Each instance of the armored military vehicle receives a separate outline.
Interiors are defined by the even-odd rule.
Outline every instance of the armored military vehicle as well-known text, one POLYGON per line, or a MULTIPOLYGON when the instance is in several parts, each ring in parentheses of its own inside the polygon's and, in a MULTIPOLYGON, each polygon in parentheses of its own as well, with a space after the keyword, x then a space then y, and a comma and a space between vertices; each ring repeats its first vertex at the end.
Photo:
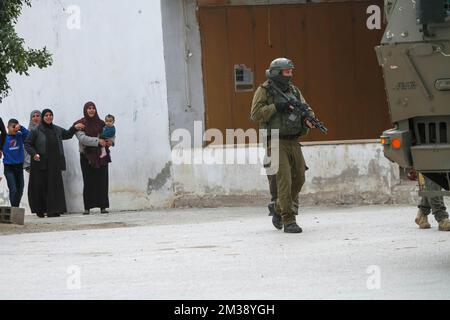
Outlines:
POLYGON ((420 195, 449 195, 450 177, 450 0, 385 0, 386 29, 380 45, 375 48, 378 60, 383 72, 391 119, 395 127, 382 133, 381 139, 386 157, 404 168, 413 168, 438 184, 445 190, 441 192, 421 190, 420 195))

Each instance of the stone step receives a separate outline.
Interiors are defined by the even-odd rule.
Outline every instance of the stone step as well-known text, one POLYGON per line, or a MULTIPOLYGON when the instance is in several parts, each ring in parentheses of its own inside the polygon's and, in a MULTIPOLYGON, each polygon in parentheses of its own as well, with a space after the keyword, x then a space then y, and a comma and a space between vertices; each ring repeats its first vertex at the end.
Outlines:
POLYGON ((392 200, 394 204, 402 204, 415 205, 419 202, 420 198, 418 194, 418 185, 416 181, 402 180, 400 184, 395 186, 392 193, 392 200))
POLYGON ((25 209, 23 208, 0 206, 0 223, 8 223, 13 224, 24 225, 24 223, 25 209))

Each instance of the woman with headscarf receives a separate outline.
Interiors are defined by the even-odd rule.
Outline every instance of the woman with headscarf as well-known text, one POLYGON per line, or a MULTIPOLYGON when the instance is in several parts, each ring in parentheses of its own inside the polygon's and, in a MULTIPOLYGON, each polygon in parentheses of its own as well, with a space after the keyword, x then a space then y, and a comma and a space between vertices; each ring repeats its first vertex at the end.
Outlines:
MULTIPOLYGON (((41 111, 37 110, 33 110, 30 115, 30 120, 28 128, 29 132, 38 127, 41 121, 41 111)), ((30 172, 31 158, 29 154, 25 151, 24 169, 29 173, 30 172)))
POLYGON ((89 214, 91 208, 100 208, 102 213, 108 213, 107 208, 109 208, 109 200, 108 191, 109 187, 108 166, 111 161, 109 151, 106 157, 100 157, 101 153, 101 147, 112 146, 114 142, 114 139, 105 140, 100 138, 104 128, 105 122, 99 118, 96 106, 93 102, 87 102, 84 106, 83 112, 84 116, 83 118, 74 123, 74 125, 83 124, 85 127, 84 131, 78 131, 76 135, 79 141, 80 151, 80 162, 83 178, 83 195, 85 214, 89 214))
POLYGON ((36 213, 41 218, 47 214, 47 217, 57 217, 61 214, 67 211, 62 177, 62 173, 66 168, 63 145, 61 140, 67 140, 72 138, 77 130, 83 129, 83 125, 73 126, 68 130, 62 128, 53 124, 53 112, 49 109, 44 109, 41 114, 41 123, 33 130, 29 134, 25 142, 25 148, 31 157, 30 176, 28 190, 28 195, 29 203, 32 213, 36 213))

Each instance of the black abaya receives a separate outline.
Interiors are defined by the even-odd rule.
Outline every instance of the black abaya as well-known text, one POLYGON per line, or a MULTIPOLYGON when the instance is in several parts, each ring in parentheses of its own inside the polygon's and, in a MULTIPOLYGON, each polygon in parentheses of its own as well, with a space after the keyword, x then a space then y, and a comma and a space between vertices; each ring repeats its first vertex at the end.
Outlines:
POLYGON ((28 191, 29 204, 32 212, 41 215, 45 213, 49 216, 65 213, 67 211, 64 190, 59 149, 58 142, 54 128, 45 128, 46 146, 46 155, 40 159, 46 163, 39 162, 31 160, 31 167, 28 191))
POLYGON ((80 161, 83 178, 83 185, 84 183, 83 192, 84 207, 86 211, 93 208, 99 208, 104 209, 109 208, 109 201, 108 190, 109 192, 108 164, 95 168, 91 166, 86 158, 82 152, 80 155, 80 161))
POLYGON ((0 118, 0 150, 3 150, 3 147, 6 139, 7 133, 5 126, 3 122, 2 118, 0 118))

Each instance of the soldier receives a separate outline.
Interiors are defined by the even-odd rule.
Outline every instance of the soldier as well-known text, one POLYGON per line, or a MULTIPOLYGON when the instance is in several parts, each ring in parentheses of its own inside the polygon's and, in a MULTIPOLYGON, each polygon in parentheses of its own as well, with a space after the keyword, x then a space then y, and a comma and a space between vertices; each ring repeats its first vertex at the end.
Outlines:
POLYGON ((275 86, 283 91, 289 98, 306 103, 299 89, 291 83, 294 66, 291 60, 284 58, 278 58, 273 61, 266 73, 268 80, 258 87, 253 98, 251 113, 251 120, 260 124, 260 129, 268 129, 268 140, 270 141, 270 131, 274 129, 279 130, 279 148, 271 150, 269 142, 265 149, 268 156, 273 152, 279 152, 279 166, 276 175, 268 175, 272 199, 276 198, 275 213, 272 218, 273 225, 280 230, 284 228, 284 232, 291 233, 301 233, 302 229, 296 222, 296 208, 298 201, 298 195, 305 181, 306 165, 298 139, 308 133, 309 129, 314 127, 307 119, 300 119, 293 125, 287 125, 288 119, 293 108, 285 98, 273 88, 275 86))
MULTIPOLYGON (((276 211, 276 201, 278 196, 277 195, 276 174, 267 174, 269 184, 269 188, 271 196, 271 201, 268 206, 269 212, 269 216, 274 216, 276 211)), ((298 194, 297 197, 293 199, 293 209, 296 215, 298 215, 298 211, 299 205, 298 194)), ((270 140, 267 145, 266 147, 265 145, 266 151, 267 154, 267 148, 270 144, 270 140)), ((308 169, 307 165, 305 170, 309 170, 308 169)), ((267 164, 266 166, 268 167, 271 165, 267 164)))
MULTIPOLYGON (((422 197, 420 202, 418 206, 419 209, 415 221, 420 229, 429 229, 431 226, 428 220, 428 215, 432 212, 435 218, 438 223, 438 229, 441 231, 450 231, 450 223, 449 216, 446 210, 443 197, 441 196, 436 196, 432 197, 422 197)), ((435 191, 441 191, 441 187, 428 178, 419 174, 419 181, 423 177, 426 190, 435 191)))

